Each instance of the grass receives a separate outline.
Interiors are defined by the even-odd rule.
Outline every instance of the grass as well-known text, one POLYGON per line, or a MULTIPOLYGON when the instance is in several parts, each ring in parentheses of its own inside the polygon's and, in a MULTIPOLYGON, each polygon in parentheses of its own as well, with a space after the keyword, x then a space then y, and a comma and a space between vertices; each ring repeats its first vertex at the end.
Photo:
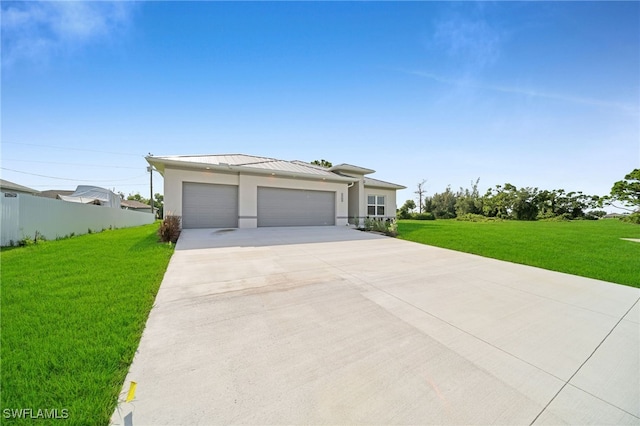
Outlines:
POLYGON ((398 238, 502 260, 623 284, 640 288, 640 243, 622 240, 619 238, 640 238, 640 226, 611 219, 612 220, 552 222, 539 221, 535 222, 515 221, 483 222, 467 222, 452 220, 420 221, 407 220, 399 222, 398 228, 399 234, 398 238))
MULTIPOLYGON (((0 421, 7 422, 4 409, 32 409, 34 417, 39 409, 57 409, 60 416, 67 409, 66 424, 91 425, 107 425, 117 402, 117 398, 140 339, 147 318, 173 250, 169 245, 158 243, 157 233, 158 223, 134 228, 113 230, 56 241, 49 241, 26 247, 1 250, 1 368, 0 421)), ((46 420, 20 420, 19 424, 47 424, 46 420)))

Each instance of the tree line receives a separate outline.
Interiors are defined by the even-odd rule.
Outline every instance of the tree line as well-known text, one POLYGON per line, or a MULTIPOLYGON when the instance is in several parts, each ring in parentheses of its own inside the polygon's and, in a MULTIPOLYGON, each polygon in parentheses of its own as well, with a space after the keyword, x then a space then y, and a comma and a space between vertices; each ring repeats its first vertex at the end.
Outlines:
MULTIPOLYGON (((478 189, 479 179, 472 181, 469 188, 461 188, 455 191, 449 186, 442 192, 429 196, 424 189, 425 180, 418 184, 415 192, 420 198, 417 206, 414 200, 407 200, 397 213, 399 219, 443 219, 480 217, 518 220, 561 219, 598 219, 607 213, 600 208, 608 205, 633 211, 640 208, 640 169, 635 169, 622 180, 615 183, 610 194, 605 196, 587 195, 580 191, 568 192, 562 189, 547 190, 531 187, 523 187, 519 188, 512 184, 497 185, 481 195, 478 189), (417 207, 418 212, 414 212, 417 207)), ((639 221, 637 212, 630 216, 639 221)))

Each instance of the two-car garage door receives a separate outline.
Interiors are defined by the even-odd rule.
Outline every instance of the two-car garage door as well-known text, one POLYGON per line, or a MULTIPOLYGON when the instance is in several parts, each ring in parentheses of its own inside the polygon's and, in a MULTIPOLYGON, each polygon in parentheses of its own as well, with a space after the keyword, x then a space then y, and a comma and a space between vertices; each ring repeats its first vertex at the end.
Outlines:
POLYGON ((305 190, 264 187, 257 187, 257 227, 292 226, 310 226, 335 225, 335 193, 328 191, 305 190))
MULTIPOLYGON (((335 225, 335 192, 265 187, 257 187, 257 227, 335 225)), ((238 185, 227 185, 183 182, 182 212, 183 228, 238 228, 238 185)))

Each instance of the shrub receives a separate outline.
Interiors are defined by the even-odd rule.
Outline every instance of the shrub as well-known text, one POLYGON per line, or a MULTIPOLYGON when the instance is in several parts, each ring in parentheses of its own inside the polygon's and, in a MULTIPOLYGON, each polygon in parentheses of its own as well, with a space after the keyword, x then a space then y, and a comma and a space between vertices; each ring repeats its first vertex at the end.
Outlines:
POLYGON ((397 215, 399 219, 411 219, 412 215, 409 211, 403 208, 401 208, 397 211, 397 215))
POLYGON ((411 218, 415 220, 434 220, 436 219, 433 213, 429 212, 425 212, 423 213, 417 213, 412 215, 411 218))
POLYGON ((180 234, 181 230, 181 216, 169 215, 164 218, 158 230, 158 234, 161 242, 167 242, 176 243, 180 234))
POLYGON ((620 218, 622 221, 635 224, 639 224, 640 226, 640 213, 632 213, 632 214, 624 216, 625 217, 620 218))
POLYGON ((456 217, 456 220, 460 221, 477 222, 488 222, 503 221, 503 219, 495 217, 487 217, 483 215, 477 214, 468 213, 466 214, 460 215, 456 217))
POLYGON ((388 236, 392 236, 393 237, 397 236, 397 223, 395 219, 387 219, 369 218, 364 219, 364 231, 371 231, 383 233, 388 236))
MULTIPOLYGON (((22 239, 17 242, 17 245, 21 247, 30 246, 36 244, 40 242, 46 241, 46 239, 40 232, 36 230, 35 232, 35 236, 33 239, 29 236, 26 236, 22 239)), ((13 241, 11 241, 11 245, 13 245, 13 241)))
POLYGON ((563 215, 554 216, 541 219, 538 219, 542 222, 567 222, 571 220, 570 216, 565 215, 567 214, 561 214, 563 215))

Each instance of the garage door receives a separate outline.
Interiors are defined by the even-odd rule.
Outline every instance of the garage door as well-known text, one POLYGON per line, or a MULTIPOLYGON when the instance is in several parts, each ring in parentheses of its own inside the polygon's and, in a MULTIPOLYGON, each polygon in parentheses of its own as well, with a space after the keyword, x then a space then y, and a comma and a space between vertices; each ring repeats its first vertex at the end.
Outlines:
POLYGON ((238 187, 233 185, 223 185, 183 182, 183 189, 182 216, 183 228, 233 228, 238 227, 238 187))
POLYGON ((335 193, 327 191, 298 190, 278 188, 258 187, 258 195, 257 206, 259 227, 280 226, 308 226, 335 225, 335 193))

